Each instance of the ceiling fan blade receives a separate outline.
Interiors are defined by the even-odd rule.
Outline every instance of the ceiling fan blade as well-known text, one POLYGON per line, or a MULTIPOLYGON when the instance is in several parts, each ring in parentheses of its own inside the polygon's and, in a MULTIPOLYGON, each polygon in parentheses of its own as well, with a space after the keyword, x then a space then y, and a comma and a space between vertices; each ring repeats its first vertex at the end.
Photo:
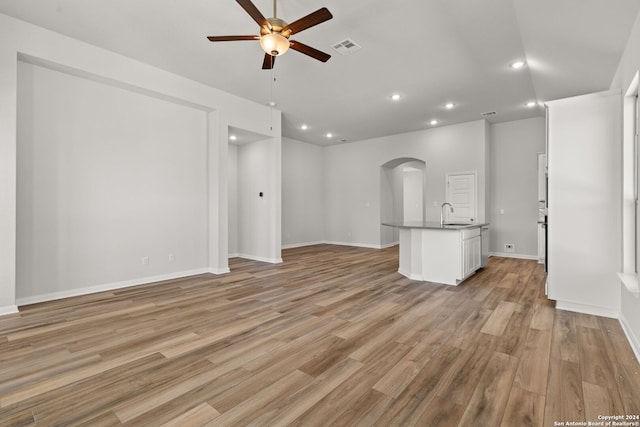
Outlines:
POLYGON ((332 56, 314 48, 299 42, 290 39, 290 48, 307 55, 312 57, 320 61, 325 62, 332 56))
POLYGON ((333 18, 333 16, 327 8, 324 7, 287 25, 282 31, 284 33, 288 31, 289 35, 297 33, 316 25, 326 21, 333 18))
POLYGON ((251 1, 252 0, 236 0, 239 5, 249 14, 260 27, 264 27, 269 28, 269 23, 268 21, 251 1))
POLYGON ((229 41, 255 40, 259 40, 260 38, 259 36, 255 35, 232 35, 228 36, 208 36, 207 39, 212 42, 229 41))
POLYGON ((276 57, 269 54, 265 54, 263 62, 262 69, 272 69, 275 64, 275 61, 276 57))

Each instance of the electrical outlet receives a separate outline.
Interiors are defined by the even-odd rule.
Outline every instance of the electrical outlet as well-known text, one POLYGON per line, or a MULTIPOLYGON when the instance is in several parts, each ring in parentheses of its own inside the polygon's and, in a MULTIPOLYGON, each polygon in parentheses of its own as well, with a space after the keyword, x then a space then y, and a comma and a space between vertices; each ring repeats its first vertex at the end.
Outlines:
POLYGON ((168 257, 169 258, 169 262, 174 262, 175 260, 175 254, 171 253, 170 253, 168 257))
POLYGON ((149 258, 150 257, 146 256, 142 258, 142 264, 144 265, 148 265, 149 263, 149 258))
POLYGON ((507 253, 513 253, 515 249, 514 245, 509 243, 505 243, 504 246, 504 252, 507 253))

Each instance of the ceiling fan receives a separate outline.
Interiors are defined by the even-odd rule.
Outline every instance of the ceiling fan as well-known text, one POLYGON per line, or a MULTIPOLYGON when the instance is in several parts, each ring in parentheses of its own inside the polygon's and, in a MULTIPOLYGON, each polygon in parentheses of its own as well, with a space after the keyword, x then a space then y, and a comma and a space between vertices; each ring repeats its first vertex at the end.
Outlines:
POLYGON ((329 10, 324 7, 289 24, 276 16, 276 0, 273 3, 274 12, 272 18, 265 18, 251 0, 236 0, 239 5, 249 14, 260 27, 260 35, 210 36, 206 37, 212 42, 252 40, 259 40, 262 48, 265 52, 262 69, 272 69, 275 63, 275 57, 283 54, 290 48, 323 62, 329 59, 330 55, 295 40, 289 40, 290 36, 328 20, 333 17, 329 10))

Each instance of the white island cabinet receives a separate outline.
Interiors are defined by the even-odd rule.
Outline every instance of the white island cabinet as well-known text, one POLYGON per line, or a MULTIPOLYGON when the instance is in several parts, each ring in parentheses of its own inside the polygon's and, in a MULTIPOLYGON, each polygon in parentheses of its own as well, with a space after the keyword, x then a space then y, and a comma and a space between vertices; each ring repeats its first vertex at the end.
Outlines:
POLYGON ((410 279, 454 285, 458 285, 482 266, 482 244, 481 229, 488 224, 458 225, 442 225, 438 222, 406 222, 404 223, 385 223, 385 225, 399 228, 400 255, 399 260, 399 272, 410 279))
POLYGON ((463 266, 462 273, 464 279, 481 267, 481 251, 482 247, 481 243, 480 228, 476 228, 468 230, 460 230, 462 245, 463 266))

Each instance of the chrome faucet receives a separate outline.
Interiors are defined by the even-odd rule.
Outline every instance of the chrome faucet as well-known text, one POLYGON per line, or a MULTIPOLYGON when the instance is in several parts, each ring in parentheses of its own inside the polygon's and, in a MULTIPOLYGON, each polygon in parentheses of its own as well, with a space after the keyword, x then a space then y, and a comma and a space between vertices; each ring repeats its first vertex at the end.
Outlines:
POLYGON ((444 216, 443 212, 445 205, 448 205, 450 209, 450 212, 453 213, 454 211, 454 210, 451 204, 447 202, 445 202, 441 205, 440 220, 440 225, 443 226, 444 224, 444 216))

